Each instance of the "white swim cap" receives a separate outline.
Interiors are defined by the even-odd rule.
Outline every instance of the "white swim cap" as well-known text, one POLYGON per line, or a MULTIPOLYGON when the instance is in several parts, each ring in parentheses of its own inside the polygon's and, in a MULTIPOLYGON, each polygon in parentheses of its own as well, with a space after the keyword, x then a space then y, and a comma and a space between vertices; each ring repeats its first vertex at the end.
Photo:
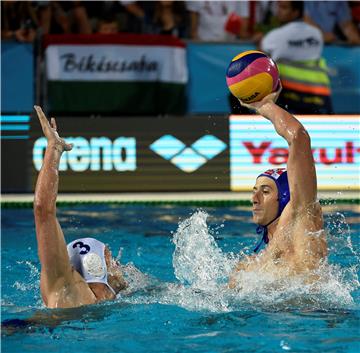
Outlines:
POLYGON ((103 264, 102 260, 98 254, 94 253, 89 253, 83 256, 83 261, 82 261, 84 269, 88 272, 87 273, 94 277, 99 278, 103 278, 106 273, 107 269, 103 266, 103 264))
POLYGON ((80 238, 68 244, 67 248, 70 262, 74 268, 84 279, 88 283, 102 283, 108 286, 111 291, 116 294, 112 287, 108 284, 108 276, 105 255, 105 244, 93 238, 80 238))

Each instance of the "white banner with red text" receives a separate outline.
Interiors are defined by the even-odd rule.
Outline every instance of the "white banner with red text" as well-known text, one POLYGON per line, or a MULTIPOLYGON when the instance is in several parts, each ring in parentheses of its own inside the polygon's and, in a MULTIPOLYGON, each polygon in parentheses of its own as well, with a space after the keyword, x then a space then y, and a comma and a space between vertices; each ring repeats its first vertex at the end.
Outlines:
MULTIPOLYGON (((360 135, 359 122, 359 116, 353 115, 320 115, 315 116, 297 116, 309 133, 311 138, 311 143, 317 174, 318 190, 360 190, 359 178, 360 174, 359 139, 360 135)), ((254 115, 231 115, 229 123, 231 186, 231 191, 250 191, 254 185, 256 176, 267 169, 272 168, 286 167, 288 156, 288 146, 286 141, 276 133, 271 122, 261 117, 254 115)))
POLYGON ((140 116, 164 114, 182 115, 186 109, 186 86, 188 79, 186 55, 186 44, 181 40, 172 36, 121 34, 104 36, 96 34, 88 35, 49 35, 44 37, 48 106, 53 113, 67 115, 99 114, 114 115, 136 115, 140 116))

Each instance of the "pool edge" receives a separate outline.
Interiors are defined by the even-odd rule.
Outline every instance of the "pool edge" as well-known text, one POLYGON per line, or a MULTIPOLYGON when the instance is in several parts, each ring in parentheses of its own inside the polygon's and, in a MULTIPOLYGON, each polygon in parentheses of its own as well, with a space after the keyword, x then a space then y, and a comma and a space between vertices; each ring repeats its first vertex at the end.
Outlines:
MULTIPOLYGON (((139 193, 85 194, 59 194, 57 204, 58 207, 70 205, 83 204, 96 204, 100 203, 111 204, 137 204, 160 205, 170 204, 183 205, 208 206, 251 206, 251 193, 247 192, 175 192, 173 193, 139 193)), ((353 191, 332 192, 319 192, 318 196, 322 205, 343 204, 360 205, 359 192, 353 191)), ((28 208, 32 207, 33 201, 33 194, 1 194, 1 208, 28 208)))

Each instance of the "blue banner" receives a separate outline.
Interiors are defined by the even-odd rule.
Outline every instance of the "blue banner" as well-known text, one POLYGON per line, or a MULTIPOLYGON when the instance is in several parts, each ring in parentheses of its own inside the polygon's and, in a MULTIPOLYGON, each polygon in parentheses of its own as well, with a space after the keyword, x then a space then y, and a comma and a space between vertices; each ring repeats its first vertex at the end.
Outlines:
POLYGON ((334 113, 349 114, 360 114, 360 73, 359 68, 360 46, 338 46, 334 45, 325 47, 323 55, 327 62, 331 81, 333 108, 334 106, 334 113))
POLYGON ((35 84, 34 69, 34 61, 33 44, 23 44, 15 42, 2 42, 1 49, 1 74, 2 78, 1 83, 1 114, 11 114, 28 113, 33 110, 34 100, 34 88, 35 84))
MULTIPOLYGON (((255 49, 254 45, 250 43, 246 44, 222 43, 188 43, 189 86, 188 87, 188 112, 191 114, 226 114, 231 113, 229 97, 229 91, 226 84, 225 77, 227 67, 233 57, 243 51, 255 49)), ((356 114, 360 112, 360 73, 358 67, 358 59, 360 56, 360 46, 325 46, 323 56, 326 58, 330 73, 334 113, 341 114, 356 114)))

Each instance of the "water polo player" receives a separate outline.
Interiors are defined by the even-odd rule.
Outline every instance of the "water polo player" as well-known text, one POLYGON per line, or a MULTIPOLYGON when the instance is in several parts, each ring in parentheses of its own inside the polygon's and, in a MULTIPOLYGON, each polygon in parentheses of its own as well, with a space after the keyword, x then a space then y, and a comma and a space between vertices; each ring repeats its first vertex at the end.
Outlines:
POLYGON ((39 174, 36 185, 34 203, 34 211, 39 258, 41 265, 41 272, 40 287, 43 300, 46 306, 50 308, 67 308, 96 303, 101 301, 114 299, 117 293, 127 286, 122 273, 120 265, 112 258, 110 251, 102 242, 92 238, 83 238, 74 240, 67 247, 62 230, 56 216, 56 201, 58 190, 59 174, 59 164, 62 152, 72 150, 72 145, 66 143, 58 134, 55 120, 53 117, 50 124, 40 107, 35 106, 37 114, 47 141, 47 146, 42 167, 39 174))
POLYGON ((327 256, 327 245, 325 232, 323 228, 322 210, 317 198, 317 186, 316 173, 309 135, 302 124, 293 116, 275 104, 279 91, 267 96, 260 101, 249 104, 240 103, 271 121, 277 133, 287 141, 289 148, 287 171, 280 169, 269 170, 259 175, 253 188, 252 203, 253 220, 258 226, 257 232, 262 234, 260 242, 254 250, 257 255, 250 256, 238 264, 230 277, 229 287, 236 287, 242 271, 259 271, 281 277, 297 274, 313 273, 327 256))

